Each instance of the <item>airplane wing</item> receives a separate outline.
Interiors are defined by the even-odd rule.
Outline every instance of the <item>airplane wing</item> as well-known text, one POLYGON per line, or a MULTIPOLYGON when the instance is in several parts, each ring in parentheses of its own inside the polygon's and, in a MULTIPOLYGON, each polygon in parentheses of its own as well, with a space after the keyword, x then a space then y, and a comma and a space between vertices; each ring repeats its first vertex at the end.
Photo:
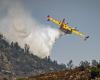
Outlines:
POLYGON ((59 21, 55 19, 48 15, 47 18, 48 16, 48 21, 51 21, 56 24, 60 26, 61 26, 62 22, 63 21, 59 21))
POLYGON ((90 37, 81 32, 78 32, 80 31, 74 28, 70 28, 72 27, 65 25, 67 29, 71 31, 73 35, 74 34, 78 36, 79 36, 85 40, 86 40, 90 37))

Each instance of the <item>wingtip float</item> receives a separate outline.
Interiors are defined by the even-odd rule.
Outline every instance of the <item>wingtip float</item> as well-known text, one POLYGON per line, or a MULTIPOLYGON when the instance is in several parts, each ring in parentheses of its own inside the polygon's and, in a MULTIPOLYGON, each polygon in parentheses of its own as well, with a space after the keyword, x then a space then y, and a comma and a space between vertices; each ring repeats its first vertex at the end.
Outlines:
POLYGON ((51 21, 56 24, 60 26, 59 29, 66 34, 74 34, 79 36, 85 40, 85 41, 90 37, 86 35, 80 32, 78 32, 80 31, 75 28, 70 27, 67 22, 66 24, 65 22, 65 18, 61 21, 57 20, 53 18, 49 15, 46 17, 48 18, 47 21, 51 21))

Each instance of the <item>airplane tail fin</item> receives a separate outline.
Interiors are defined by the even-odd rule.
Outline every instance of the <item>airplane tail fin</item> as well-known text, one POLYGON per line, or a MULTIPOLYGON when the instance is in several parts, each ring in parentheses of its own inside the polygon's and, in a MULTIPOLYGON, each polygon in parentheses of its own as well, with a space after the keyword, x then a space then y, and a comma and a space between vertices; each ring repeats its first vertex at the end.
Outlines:
POLYGON ((48 15, 47 18, 48 18, 47 21, 50 21, 50 15, 48 15))
POLYGON ((65 17, 62 22, 63 23, 65 23, 65 17))
POLYGON ((59 29, 62 29, 63 27, 64 22, 65 24, 65 17, 62 21, 59 29))

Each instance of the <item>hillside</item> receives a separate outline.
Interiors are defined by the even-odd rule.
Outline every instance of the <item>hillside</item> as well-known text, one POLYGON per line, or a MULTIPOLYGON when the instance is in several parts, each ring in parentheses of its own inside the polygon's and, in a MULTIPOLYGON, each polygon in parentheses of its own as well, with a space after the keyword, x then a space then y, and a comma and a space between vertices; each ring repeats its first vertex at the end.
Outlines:
MULTIPOLYGON (((100 80, 100 72, 97 71, 95 70, 96 71, 91 71, 93 70, 92 66, 90 70, 90 67, 86 68, 83 69, 82 67, 78 67, 70 70, 66 70, 53 72, 48 73, 35 76, 26 77, 22 78, 18 78, 17 80, 100 80)), ((99 71, 100 71, 100 67, 99 66, 99 71)))
MULTIPOLYGON (((31 77, 33 76, 31 76, 27 78, 26 76, 26 78, 22 78, 22 80, 89 80, 90 76, 90 72, 87 70, 81 71, 77 69, 73 69, 75 70, 67 70, 63 71, 53 72, 47 74, 43 74, 36 76, 31 77)), ((18 80, 20 80, 19 78, 18 80)))
POLYGON ((81 61, 80 64, 81 62, 80 66, 73 68, 72 69, 73 64, 71 59, 67 65, 67 69, 65 64, 58 64, 57 61, 52 61, 50 58, 50 57, 42 59, 30 53, 32 52, 29 51, 29 47, 26 43, 24 49, 23 49, 19 46, 17 42, 15 43, 12 42, 11 44, 8 43, 5 38, 1 35, 0 36, 0 80, 100 80, 100 62, 95 61, 97 60, 92 60, 92 65, 87 61, 81 61))
POLYGON ((2 35, 0 35, 0 78, 4 77, 9 78, 7 77, 11 78, 13 76, 19 77, 22 76, 20 77, 24 76, 28 76, 35 75, 33 76, 37 75, 50 72, 54 71, 58 71, 66 69, 66 66, 63 64, 58 64, 57 61, 52 61, 50 58, 50 57, 43 59, 40 58, 30 53, 28 45, 27 46, 26 44, 24 49, 20 48, 20 47, 17 42, 15 43, 11 42, 13 43, 10 44, 4 39, 2 35))

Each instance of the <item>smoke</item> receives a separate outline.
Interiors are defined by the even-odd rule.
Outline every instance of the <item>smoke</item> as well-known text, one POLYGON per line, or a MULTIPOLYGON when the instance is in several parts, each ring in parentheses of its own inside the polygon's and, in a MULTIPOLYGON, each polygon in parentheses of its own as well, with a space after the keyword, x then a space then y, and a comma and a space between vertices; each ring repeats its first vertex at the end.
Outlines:
POLYGON ((51 51, 52 48, 54 43, 55 43, 55 40, 59 38, 62 34, 61 33, 58 29, 54 29, 49 26, 43 25, 39 23, 35 20, 33 18, 30 12, 25 9, 20 0, 18 1, 19 0, 14 1, 16 0, 1 0, 0 3, 0 33, 1 33, 6 37, 9 42, 18 42, 21 47, 24 48, 25 44, 28 44, 30 46, 30 50, 33 54, 38 56, 42 58, 43 58, 50 55, 51 51))

